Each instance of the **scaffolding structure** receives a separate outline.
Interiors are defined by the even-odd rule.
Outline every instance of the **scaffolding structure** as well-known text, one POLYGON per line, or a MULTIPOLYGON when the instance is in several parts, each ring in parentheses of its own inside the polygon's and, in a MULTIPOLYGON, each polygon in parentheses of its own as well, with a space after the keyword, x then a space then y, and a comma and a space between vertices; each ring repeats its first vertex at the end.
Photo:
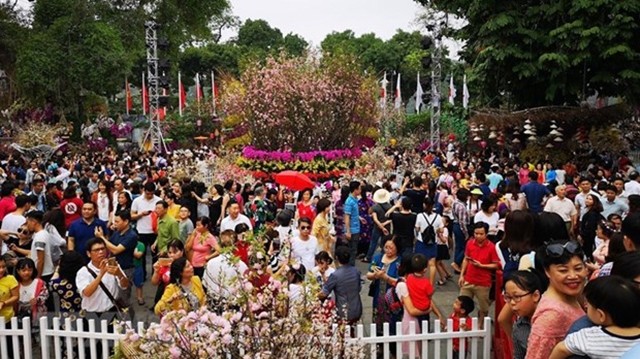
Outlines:
POLYGON ((158 39, 157 34, 158 24, 154 21, 145 21, 145 41, 147 53, 147 80, 149 99, 149 127, 142 140, 141 147, 144 150, 148 150, 153 149, 159 152, 168 152, 160 124, 161 120, 160 115, 161 110, 160 99, 160 81, 158 49, 158 39))
POLYGON ((442 51, 443 47, 442 43, 443 31, 447 25, 448 19, 446 14, 440 13, 432 14, 428 28, 430 30, 433 43, 433 49, 431 53, 432 58, 431 101, 430 141, 430 150, 435 151, 440 150, 441 146, 440 141, 441 137, 440 132, 441 104, 441 95, 440 90, 442 75, 442 51))

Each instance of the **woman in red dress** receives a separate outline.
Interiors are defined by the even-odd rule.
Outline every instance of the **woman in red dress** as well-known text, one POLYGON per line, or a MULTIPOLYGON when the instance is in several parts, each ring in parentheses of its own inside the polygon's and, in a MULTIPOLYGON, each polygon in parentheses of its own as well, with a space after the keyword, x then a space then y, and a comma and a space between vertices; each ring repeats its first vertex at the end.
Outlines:
POLYGON ((316 211, 312 203, 312 189, 305 189, 301 192, 299 200, 296 207, 297 208, 296 213, 296 219, 306 217, 310 219, 312 224, 316 216, 316 211))

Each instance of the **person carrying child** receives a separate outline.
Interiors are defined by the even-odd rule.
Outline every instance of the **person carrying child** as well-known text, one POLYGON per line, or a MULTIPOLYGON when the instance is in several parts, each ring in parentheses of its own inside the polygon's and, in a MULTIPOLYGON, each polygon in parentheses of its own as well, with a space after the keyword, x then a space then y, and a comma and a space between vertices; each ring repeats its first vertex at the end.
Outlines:
POLYGON ((550 357, 552 359, 566 358, 572 355, 580 355, 587 356, 592 359, 600 359, 619 358, 626 352, 640 343, 640 311, 638 311, 638 303, 640 303, 640 288, 630 280, 614 275, 595 279, 587 284, 584 292, 587 302, 587 315, 592 322, 597 324, 597 326, 586 328, 570 334, 561 342, 556 345, 550 357))

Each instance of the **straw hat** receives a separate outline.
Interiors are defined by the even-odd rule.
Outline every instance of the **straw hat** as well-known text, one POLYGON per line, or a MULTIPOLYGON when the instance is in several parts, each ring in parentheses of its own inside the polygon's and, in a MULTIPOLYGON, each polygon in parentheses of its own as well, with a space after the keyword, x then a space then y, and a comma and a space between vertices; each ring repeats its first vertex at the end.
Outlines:
POLYGON ((374 193, 373 197, 373 201, 376 203, 381 204, 389 202, 390 198, 390 194, 387 190, 383 189, 379 189, 374 193))

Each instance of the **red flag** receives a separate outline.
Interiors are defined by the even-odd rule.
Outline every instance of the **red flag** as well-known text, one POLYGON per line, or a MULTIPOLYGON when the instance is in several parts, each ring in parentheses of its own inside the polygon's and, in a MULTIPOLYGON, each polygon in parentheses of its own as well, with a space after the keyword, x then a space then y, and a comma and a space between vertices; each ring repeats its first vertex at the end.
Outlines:
POLYGON ((183 111, 186 106, 187 102, 186 101, 186 93, 183 85, 181 79, 181 75, 179 72, 178 76, 179 88, 179 112, 182 117, 182 115, 183 111))
MULTIPOLYGON (((166 107, 163 107, 158 109, 158 119, 161 121, 165 119, 166 115, 166 107)), ((166 96, 166 89, 163 89, 163 96, 166 96)))
POLYGON ((131 95, 130 87, 127 79, 125 79, 125 83, 126 87, 125 89, 126 95, 126 113, 128 116, 130 111, 133 107, 133 99, 131 95))
POLYGON ((143 72, 142 79, 142 100, 143 114, 146 115, 149 111, 149 99, 148 90, 146 84, 144 73, 143 72))

